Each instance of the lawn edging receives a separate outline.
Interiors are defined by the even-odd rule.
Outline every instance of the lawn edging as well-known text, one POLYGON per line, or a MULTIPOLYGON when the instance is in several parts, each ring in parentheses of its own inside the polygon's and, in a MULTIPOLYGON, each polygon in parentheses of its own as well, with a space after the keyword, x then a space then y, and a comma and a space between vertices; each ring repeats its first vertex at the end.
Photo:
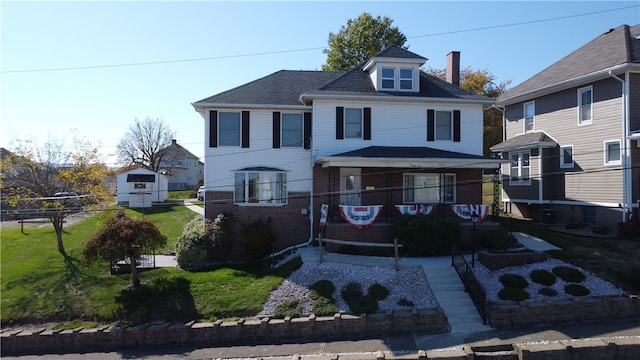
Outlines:
POLYGON ((111 351, 135 348, 145 348, 224 345, 254 343, 273 343, 285 341, 312 341, 347 338, 351 339, 363 337, 421 332, 422 333, 442 333, 450 330, 446 317, 442 309, 438 307, 431 309, 402 310, 358 316, 338 313, 331 317, 317 317, 313 314, 307 317, 278 319, 265 318, 257 320, 243 320, 230 322, 218 321, 211 323, 190 322, 185 324, 168 323, 143 325, 128 327, 105 327, 91 329, 57 330, 40 329, 32 331, 7 331, 1 333, 1 343, 2 355, 15 354, 64 353, 91 351, 111 351))

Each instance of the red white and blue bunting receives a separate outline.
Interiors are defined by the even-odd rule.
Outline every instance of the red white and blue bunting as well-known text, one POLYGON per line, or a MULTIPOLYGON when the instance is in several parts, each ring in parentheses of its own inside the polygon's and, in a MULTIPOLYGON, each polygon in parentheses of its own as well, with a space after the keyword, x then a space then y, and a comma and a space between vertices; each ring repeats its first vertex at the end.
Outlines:
POLYGON ((406 205, 402 204, 400 205, 395 205, 395 208, 403 215, 407 214, 410 215, 429 215, 432 211, 434 207, 433 205, 419 204, 412 204, 406 205))
POLYGON ((380 215, 383 207, 382 205, 365 206, 355 206, 339 205, 340 211, 342 216, 345 220, 351 226, 358 229, 365 229, 373 225, 380 215))
POLYGON ((488 210, 490 205, 478 204, 455 204, 450 207, 456 215, 463 219, 471 219, 471 215, 474 211, 479 216, 478 223, 482 223, 488 214, 488 210))
POLYGON ((328 204, 323 204, 321 205, 320 214, 319 227, 325 227, 326 225, 328 213, 328 204))

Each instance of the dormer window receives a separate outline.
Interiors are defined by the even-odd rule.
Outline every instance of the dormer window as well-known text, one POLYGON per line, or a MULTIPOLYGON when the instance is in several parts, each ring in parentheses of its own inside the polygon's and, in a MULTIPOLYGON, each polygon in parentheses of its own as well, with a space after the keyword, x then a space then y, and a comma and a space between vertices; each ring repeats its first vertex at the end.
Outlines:
POLYGON ((413 69, 400 69, 400 89, 403 90, 412 90, 413 88, 413 69))
POLYGON ((385 89, 394 90, 395 88, 395 69, 393 68, 382 68, 382 88, 385 89))
POLYGON ((381 90, 406 91, 413 91, 414 75, 414 69, 409 68, 381 67, 381 90))

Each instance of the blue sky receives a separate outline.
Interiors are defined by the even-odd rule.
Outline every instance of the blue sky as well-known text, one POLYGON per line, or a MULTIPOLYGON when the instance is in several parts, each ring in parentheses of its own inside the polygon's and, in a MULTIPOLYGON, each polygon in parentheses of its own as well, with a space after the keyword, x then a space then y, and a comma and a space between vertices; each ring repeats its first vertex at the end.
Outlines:
MULTIPOLYGON (((327 57, 321 50, 327 47, 328 32, 336 32, 348 21, 367 11, 374 16, 388 16, 407 37, 410 50, 429 59, 425 66, 443 70, 447 53, 460 50, 462 67, 490 70, 501 81, 510 79, 515 86, 609 29, 624 24, 640 24, 640 1, 497 2, 367 1, 337 2, 290 1, 224 2, 212 1, 178 2, 122 1, 104 2, 84 1, 48 2, 1 1, 0 6, 0 99, 1 115, 0 146, 10 148, 16 139, 66 138, 70 142, 74 132, 100 146, 104 155, 115 153, 117 142, 136 118, 159 117, 176 133, 178 142, 202 159, 204 152, 204 122, 191 103, 281 70, 319 70, 327 57)), ((108 164, 115 165, 114 157, 106 157, 108 164)))

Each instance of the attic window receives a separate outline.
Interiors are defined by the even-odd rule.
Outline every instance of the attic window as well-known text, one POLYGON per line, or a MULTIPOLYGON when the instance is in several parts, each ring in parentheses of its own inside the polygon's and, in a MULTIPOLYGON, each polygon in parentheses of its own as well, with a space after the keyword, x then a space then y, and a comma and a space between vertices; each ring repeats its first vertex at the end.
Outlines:
POLYGON ((400 89, 403 90, 412 90, 413 88, 413 70, 411 69, 400 69, 400 89))
POLYGON ((393 90, 395 87, 395 69, 393 68, 382 68, 382 88, 385 89, 389 89, 393 90))
POLYGON ((383 90, 408 91, 413 91, 414 75, 414 69, 410 68, 383 67, 381 70, 380 87, 383 90))

